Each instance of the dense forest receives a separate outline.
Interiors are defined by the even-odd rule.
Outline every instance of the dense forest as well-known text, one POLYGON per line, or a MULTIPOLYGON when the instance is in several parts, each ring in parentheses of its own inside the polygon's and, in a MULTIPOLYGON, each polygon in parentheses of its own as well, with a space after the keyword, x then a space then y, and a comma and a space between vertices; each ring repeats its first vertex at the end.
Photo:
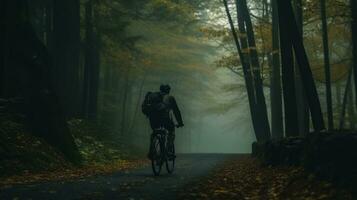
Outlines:
MULTIPOLYGON (((187 117, 187 123, 199 127, 198 113, 224 113, 237 107, 242 102, 249 101, 253 129, 258 140, 288 136, 306 135, 311 130, 319 131, 325 128, 324 121, 328 130, 341 129, 354 129, 355 111, 355 85, 353 71, 355 53, 353 32, 355 28, 352 1, 331 1, 327 2, 293 1, 291 5, 281 5, 284 13, 290 6, 293 12, 285 13, 279 18, 278 1, 242 1, 234 2, 204 1, 138 1, 130 3, 125 1, 55 1, 37 0, 32 2, 12 1, 2 3, 2 13, 1 94, 3 104, 19 104, 26 115, 33 133, 59 144, 63 148, 75 148, 65 122, 72 119, 87 119, 117 131, 116 137, 143 139, 149 130, 145 119, 140 112, 140 105, 146 91, 156 89, 160 83, 171 83, 176 90, 187 117), (235 83, 231 81, 220 88, 209 83, 217 79, 212 65, 229 69, 240 81, 235 83), (230 93, 245 93, 223 103, 215 97, 230 93), (290 24, 288 30, 278 27, 288 27, 283 23, 290 24), (245 85, 247 90, 240 89, 245 85)), ((195 132, 201 134, 198 128, 184 133, 195 132)))
MULTIPOLYGON (((183 114, 185 129, 178 130, 176 140, 178 152, 210 152, 247 153, 251 151, 252 142, 262 143, 290 138, 302 139, 314 133, 351 133, 356 130, 357 80, 357 0, 194 0, 138 0, 134 1, 118 0, 0 0, 0 142, 1 168, 10 169, 12 160, 27 163, 28 159, 17 158, 27 151, 27 146, 20 147, 27 137, 47 144, 72 164, 84 164, 90 159, 96 160, 101 151, 106 151, 107 160, 122 150, 133 156, 143 156, 148 148, 151 129, 146 118, 141 111, 141 105, 147 91, 158 91, 160 84, 170 84, 183 114)), ((29 142, 36 153, 38 147, 29 142)), ((48 158, 38 157, 43 163, 48 158)))

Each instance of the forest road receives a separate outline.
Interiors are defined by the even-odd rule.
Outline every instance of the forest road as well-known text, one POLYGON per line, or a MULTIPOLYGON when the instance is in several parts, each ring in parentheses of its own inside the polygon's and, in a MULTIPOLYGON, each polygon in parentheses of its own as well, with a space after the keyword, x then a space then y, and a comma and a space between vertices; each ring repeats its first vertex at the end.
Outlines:
POLYGON ((185 185, 194 182, 207 175, 215 168, 223 164, 225 160, 236 159, 245 155, 235 154, 180 154, 177 156, 175 172, 171 175, 166 172, 166 168, 163 167, 160 177, 154 177, 150 166, 144 168, 123 172, 119 172, 107 175, 101 175, 93 177, 89 177, 77 180, 64 182, 51 182, 27 185, 22 185, 0 190, 0 200, 20 200, 24 199, 41 200, 60 200, 71 199, 75 200, 94 199, 125 199, 129 200, 152 199, 158 199, 162 200, 169 199, 176 199, 178 192, 181 192, 185 185))

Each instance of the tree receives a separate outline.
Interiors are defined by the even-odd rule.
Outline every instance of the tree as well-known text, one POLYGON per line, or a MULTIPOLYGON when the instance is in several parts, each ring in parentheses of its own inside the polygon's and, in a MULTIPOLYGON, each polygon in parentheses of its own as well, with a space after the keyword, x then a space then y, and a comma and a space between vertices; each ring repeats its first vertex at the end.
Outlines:
POLYGON ((345 88, 343 99, 341 113, 339 124, 339 129, 342 130, 344 129, 345 121, 345 117, 346 111, 348 100, 349 93, 352 89, 351 90, 353 69, 351 66, 349 73, 348 72, 348 77, 345 88))
POLYGON ((62 106, 65 111, 66 116, 70 117, 78 114, 80 110, 79 101, 80 97, 79 86, 79 64, 80 42, 80 13, 79 15, 80 7, 79 0, 53 0, 53 31, 52 35, 53 43, 51 51, 52 51, 54 63, 54 67, 52 73, 55 91, 59 96, 62 106))
MULTIPOLYGON (((262 119, 257 116, 261 114, 259 109, 262 108, 259 104, 261 101, 260 102, 255 99, 261 98, 261 96, 257 94, 257 96, 255 96, 255 92, 257 93, 261 91, 255 91, 256 88, 253 85, 253 81, 254 79, 249 64, 245 58, 240 45, 237 33, 233 24, 233 22, 229 9, 228 5, 227 0, 223 1, 225 8, 226 12, 231 29, 235 44, 242 64, 244 76, 247 90, 249 102, 251 114, 253 125, 253 127, 255 131, 256 137, 259 142, 268 140, 270 136, 269 135, 270 130, 269 129, 269 124, 267 132, 264 128, 266 127, 264 123, 269 123, 266 121, 258 121, 262 119)), ((256 84, 259 84, 259 77, 257 77, 257 81, 256 84)), ((261 85, 260 85, 261 88, 263 86, 261 85)))
POLYGON ((97 101, 98 95, 99 73, 100 62, 99 43, 99 37, 95 34, 94 30, 93 17, 93 0, 89 0, 85 5, 85 14, 86 12, 85 22, 86 26, 85 27, 85 62, 84 66, 83 95, 83 104, 82 102, 83 110, 83 114, 85 118, 92 119, 96 119, 97 115, 97 101))
POLYGON ((333 121, 332 98, 331 91, 331 82, 330 61, 329 51, 328 36, 327 28, 326 11, 326 4, 325 0, 320 0, 322 28, 323 43, 324 55, 325 75, 326 96, 327 108, 328 126, 328 130, 333 130, 334 126, 333 121))
POLYGON ((259 118, 260 126, 262 130, 262 135, 268 139, 270 138, 270 130, 265 99, 263 88, 263 84, 261 76, 260 65, 256 45, 253 27, 252 21, 251 21, 249 9, 248 9, 246 0, 242 0, 237 2, 240 3, 239 10, 242 13, 246 27, 247 34, 248 48, 250 57, 251 69, 253 74, 255 90, 257 104, 256 104, 259 114, 258 113, 259 118))
POLYGON ((279 50, 280 46, 279 45, 279 22, 277 6, 277 0, 272 0, 272 57, 272 67, 273 67, 271 75, 271 109, 272 139, 279 139, 284 136, 283 123, 282 109, 281 76, 280 57, 279 50))
POLYGON ((58 98, 53 89, 50 71, 52 67, 52 63, 46 47, 37 36, 31 24, 30 19, 27 2, 22 0, 7 0, 2 2, 4 6, 4 25, 2 30, 6 33, 5 39, 8 41, 4 47, 4 54, 7 61, 4 66, 6 69, 4 76, 10 75, 13 71, 19 72, 13 81, 5 84, 11 86, 17 84, 17 91, 7 93, 6 98, 22 98, 25 116, 32 133, 37 136, 42 138, 50 144, 58 149, 71 161, 76 163, 80 162, 80 156, 72 135, 70 133, 63 113, 58 98))
MULTIPOLYGON (((306 95, 303 88, 303 84, 301 78, 301 74, 299 73, 298 66, 298 65, 295 59, 294 66, 295 79, 296 91, 297 112, 298 122, 298 127, 299 135, 304 136, 306 136, 309 132, 309 110, 307 102, 306 95)), ((301 37, 303 37, 304 20, 303 13, 303 7, 302 0, 294 0, 294 7, 295 15, 301 37)))
MULTIPOLYGON (((301 35, 300 35, 296 21, 294 17, 292 6, 290 1, 282 0, 278 0, 277 3, 278 4, 280 36, 281 37, 280 41, 282 61, 282 68, 290 71, 290 73, 286 73, 287 75, 291 74, 291 69, 289 69, 290 62, 289 59, 292 59, 292 54, 291 52, 293 47, 295 53, 296 59, 298 63, 300 73, 302 77, 303 86, 305 91, 307 95, 309 106, 312 118, 313 126, 315 131, 320 131, 325 128, 320 104, 317 93, 309 62, 304 47, 301 35)), ((288 78, 283 74, 283 80, 288 78)), ((296 112, 292 113, 295 115, 296 112)))
POLYGON ((286 136, 298 136, 298 126, 297 109, 296 96, 295 81, 291 80, 295 80, 294 65, 294 60, 292 48, 293 44, 289 34, 289 30, 284 25, 290 22, 287 21, 289 20, 285 14, 282 10, 278 1, 279 20, 280 42, 281 53, 282 65, 282 80, 283 90, 285 118, 285 132, 286 136))
POLYGON ((357 104, 357 1, 355 0, 350 0, 351 15, 352 21, 351 19, 351 24, 352 42, 352 49, 353 69, 355 85, 355 91, 356 97, 355 95, 356 106, 357 104))

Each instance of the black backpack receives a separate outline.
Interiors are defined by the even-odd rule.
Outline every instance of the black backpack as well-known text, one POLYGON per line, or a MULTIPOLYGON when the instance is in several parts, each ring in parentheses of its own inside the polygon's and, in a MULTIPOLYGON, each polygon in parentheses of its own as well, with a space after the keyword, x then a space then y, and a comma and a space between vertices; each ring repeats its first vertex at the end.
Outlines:
POLYGON ((144 102, 142 104, 142 112, 147 116, 149 116, 153 114, 157 114, 161 113, 166 110, 166 106, 163 101, 163 95, 159 92, 148 92, 145 96, 144 102))

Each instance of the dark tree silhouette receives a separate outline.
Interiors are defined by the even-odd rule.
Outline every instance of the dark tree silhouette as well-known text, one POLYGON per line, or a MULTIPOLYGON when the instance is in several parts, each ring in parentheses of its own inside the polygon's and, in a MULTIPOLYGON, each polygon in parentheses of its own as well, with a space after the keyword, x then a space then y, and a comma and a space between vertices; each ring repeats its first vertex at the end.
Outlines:
MULTIPOLYGON (((295 59, 294 65, 295 63, 294 70, 295 76, 296 92, 297 113, 299 130, 298 131, 300 136, 306 136, 309 132, 309 119, 310 121, 309 110, 306 95, 304 91, 301 75, 298 69, 298 65, 295 59)), ((303 4, 302 0, 294 0, 293 3, 294 3, 294 7, 296 19, 299 31, 300 31, 301 37, 303 37, 303 4)))
MULTIPOLYGON (((287 60, 292 58, 292 47, 294 50, 295 54, 301 76, 303 84, 307 97, 311 114, 313 125, 315 131, 319 131, 325 129, 321 107, 316 88, 312 74, 309 62, 305 51, 301 35, 296 22, 293 11, 292 6, 290 1, 282 0, 278 0, 279 23, 280 31, 281 38, 285 38, 280 40, 282 61, 282 65, 283 70, 288 70, 287 74, 290 78, 291 71, 290 67, 291 61, 287 60)), ((296 115, 296 106, 295 108, 290 115, 295 115, 296 115)), ((283 80, 286 78, 283 72, 283 80)), ((296 117, 292 116, 292 119, 296 117)), ((295 127, 292 121, 293 126, 295 127)), ((290 130, 294 131, 293 129, 290 130)))
POLYGON ((80 9, 79 0, 53 0, 53 30, 51 52, 53 53, 54 65, 52 72, 54 83, 55 92, 58 93, 66 115, 70 117, 78 114, 80 110, 79 73, 79 64, 80 42, 80 15, 79 13, 80 9))
MULTIPOLYGON (((255 91, 260 86, 254 86, 254 84, 261 84, 261 79, 259 71, 255 75, 260 77, 254 77, 254 74, 251 69, 250 64, 246 58, 245 58, 241 48, 241 44, 239 42, 238 36, 235 28, 233 22, 229 9, 228 5, 227 0, 223 1, 225 7, 228 19, 231 29, 232 33, 238 52, 242 65, 248 96, 250 108, 252 119, 253 126, 257 140, 258 141, 267 141, 270 137, 269 123, 260 116, 258 115, 263 115, 267 113, 265 103, 264 94, 257 94, 262 91, 262 85, 260 85, 261 90, 255 91), (260 104, 264 101, 264 106, 260 104), (263 98, 264 99, 256 100, 259 98, 263 98), (265 109, 265 112, 262 110, 259 109, 265 109), (257 80, 259 82, 253 82, 257 80)), ((251 43, 253 46, 253 42, 251 39, 251 43)), ((243 14, 243 16, 247 14, 243 14)), ((241 27, 242 29, 242 24, 241 27)), ((249 40, 248 43, 249 45, 249 40)))
POLYGON ((272 67, 273 67, 271 75, 271 126, 272 138, 279 139, 284 137, 282 107, 282 96, 281 75, 280 58, 279 47, 280 49, 279 40, 279 21, 278 15, 277 4, 276 0, 272 0, 272 51, 272 67))
POLYGON ((332 100, 331 87, 331 83, 330 62, 329 54, 328 35, 327 29, 326 10, 326 1, 324 0, 320 0, 320 4, 322 27, 323 44, 324 54, 325 75, 326 96, 327 108, 328 125, 328 129, 331 130, 334 128, 333 119, 332 100))
POLYGON ((3 54, 0 56, 7 61, 3 63, 5 71, 4 77, 16 72, 18 76, 13 76, 13 80, 6 80, 7 92, 2 96, 5 98, 19 98, 23 99, 24 109, 23 111, 26 116, 26 121, 33 134, 43 138, 50 144, 64 153, 68 159, 74 162, 80 162, 80 156, 73 138, 69 131, 64 115, 57 96, 53 91, 52 82, 50 78, 50 71, 52 66, 50 57, 46 48, 37 36, 30 22, 27 2, 22 0, 7 0, 2 2, 4 9, 3 17, 4 23, 1 31, 4 36, 3 41, 7 41, 3 47, 3 54), (16 85, 16 91, 12 91, 14 85, 16 85))
MULTIPOLYGON (((351 16, 352 17, 351 24, 352 42, 353 48, 352 52, 353 56, 353 67, 355 86, 355 95, 356 93, 357 94, 357 1, 355 0, 350 0, 351 16)), ((356 95, 355 100, 356 105, 357 107, 357 95, 356 95)))
POLYGON ((99 68, 100 64, 99 45, 99 38, 94 31, 93 18, 93 1, 91 0, 85 4, 85 14, 86 12, 85 22, 86 26, 85 27, 86 32, 85 37, 85 62, 84 69, 83 92, 83 104, 82 102, 83 110, 83 115, 87 118, 92 119, 96 119, 97 113, 98 83, 99 85, 99 68))

